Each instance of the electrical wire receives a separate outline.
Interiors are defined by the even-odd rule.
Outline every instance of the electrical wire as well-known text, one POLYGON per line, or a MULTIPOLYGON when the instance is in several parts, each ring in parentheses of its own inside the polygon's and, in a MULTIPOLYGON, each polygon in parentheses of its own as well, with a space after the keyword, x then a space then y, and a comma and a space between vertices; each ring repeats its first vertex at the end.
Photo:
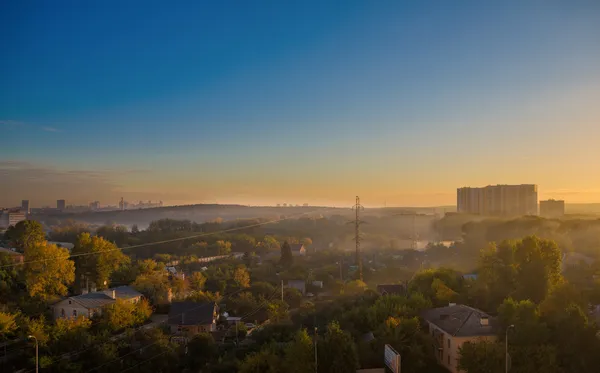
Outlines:
POLYGON ((91 255, 95 255, 107 252, 127 250, 132 249, 180 241, 190 239, 203 237, 247 229, 291 219, 300 216, 314 213, 327 211, 332 209, 324 209, 320 210, 314 210, 307 212, 292 215, 282 218, 240 227, 235 227, 214 232, 208 232, 189 236, 154 242, 135 245, 126 247, 100 251, 74 254, 64 257, 58 257, 26 261, 0 266, 0 268, 5 268, 18 266, 33 263, 46 262, 61 259, 79 257, 91 255))

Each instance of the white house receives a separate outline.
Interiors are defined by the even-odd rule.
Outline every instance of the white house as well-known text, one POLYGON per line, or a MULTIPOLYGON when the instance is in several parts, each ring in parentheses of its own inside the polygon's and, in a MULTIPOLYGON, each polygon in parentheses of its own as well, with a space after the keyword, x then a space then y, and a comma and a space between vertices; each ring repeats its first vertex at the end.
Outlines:
POLYGON ((94 292, 66 298, 53 305, 54 319, 62 318, 77 317, 81 315, 90 318, 95 315, 102 313, 102 309, 108 305, 115 303, 117 299, 125 300, 133 303, 137 303, 143 295, 127 285, 100 291, 94 292))

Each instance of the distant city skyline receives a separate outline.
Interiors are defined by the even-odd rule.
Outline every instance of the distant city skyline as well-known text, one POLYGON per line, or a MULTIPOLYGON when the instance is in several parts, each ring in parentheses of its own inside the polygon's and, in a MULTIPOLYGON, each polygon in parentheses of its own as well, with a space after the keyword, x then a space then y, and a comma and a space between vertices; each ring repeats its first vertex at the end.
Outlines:
POLYGON ((569 203, 600 202, 599 146, 600 130, 600 2, 544 2, 348 1, 341 5, 321 1, 252 3, 228 4, 195 2, 177 8, 161 3, 133 4, 37 2, 6 2, 0 5, 0 31, 5 37, 0 74, 0 206, 19 206, 24 198, 33 206, 54 204, 62 197, 72 204, 85 205, 92 201, 161 200, 166 204, 225 203, 252 205, 299 204, 349 206, 357 194, 365 206, 454 206, 458 187, 500 184, 538 184, 540 199, 558 198, 569 203))

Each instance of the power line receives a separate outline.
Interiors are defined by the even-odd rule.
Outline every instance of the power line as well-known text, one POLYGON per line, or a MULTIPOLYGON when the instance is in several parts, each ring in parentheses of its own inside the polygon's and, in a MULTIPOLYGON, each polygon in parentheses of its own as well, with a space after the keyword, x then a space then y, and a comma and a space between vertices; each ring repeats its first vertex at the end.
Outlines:
POLYGON ((0 268, 13 267, 33 263, 46 262, 66 258, 83 257, 81 256, 95 255, 107 252, 127 250, 132 249, 180 241, 190 239, 203 237, 251 228, 274 223, 290 219, 299 216, 310 214, 315 212, 332 210, 330 209, 326 209, 324 210, 315 210, 298 214, 291 215, 286 217, 240 227, 236 227, 214 232, 208 232, 195 235, 148 243, 135 245, 126 247, 100 251, 75 254, 69 254, 69 256, 63 257, 56 257, 44 259, 25 261, 8 265, 0 266, 0 268))

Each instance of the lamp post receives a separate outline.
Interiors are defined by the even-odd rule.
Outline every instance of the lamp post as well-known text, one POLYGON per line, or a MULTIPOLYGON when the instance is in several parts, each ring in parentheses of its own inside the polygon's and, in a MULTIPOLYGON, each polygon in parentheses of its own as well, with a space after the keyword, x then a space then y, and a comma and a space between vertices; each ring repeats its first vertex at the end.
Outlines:
POLYGON ((508 333, 510 329, 514 329, 515 325, 511 325, 507 327, 505 335, 505 373, 508 373, 509 369, 509 364, 508 345, 508 333))
POLYGON ((39 369, 38 351, 38 341, 36 337, 32 335, 29 335, 28 338, 30 339, 34 339, 35 341, 36 360, 36 373, 38 373, 39 369))

